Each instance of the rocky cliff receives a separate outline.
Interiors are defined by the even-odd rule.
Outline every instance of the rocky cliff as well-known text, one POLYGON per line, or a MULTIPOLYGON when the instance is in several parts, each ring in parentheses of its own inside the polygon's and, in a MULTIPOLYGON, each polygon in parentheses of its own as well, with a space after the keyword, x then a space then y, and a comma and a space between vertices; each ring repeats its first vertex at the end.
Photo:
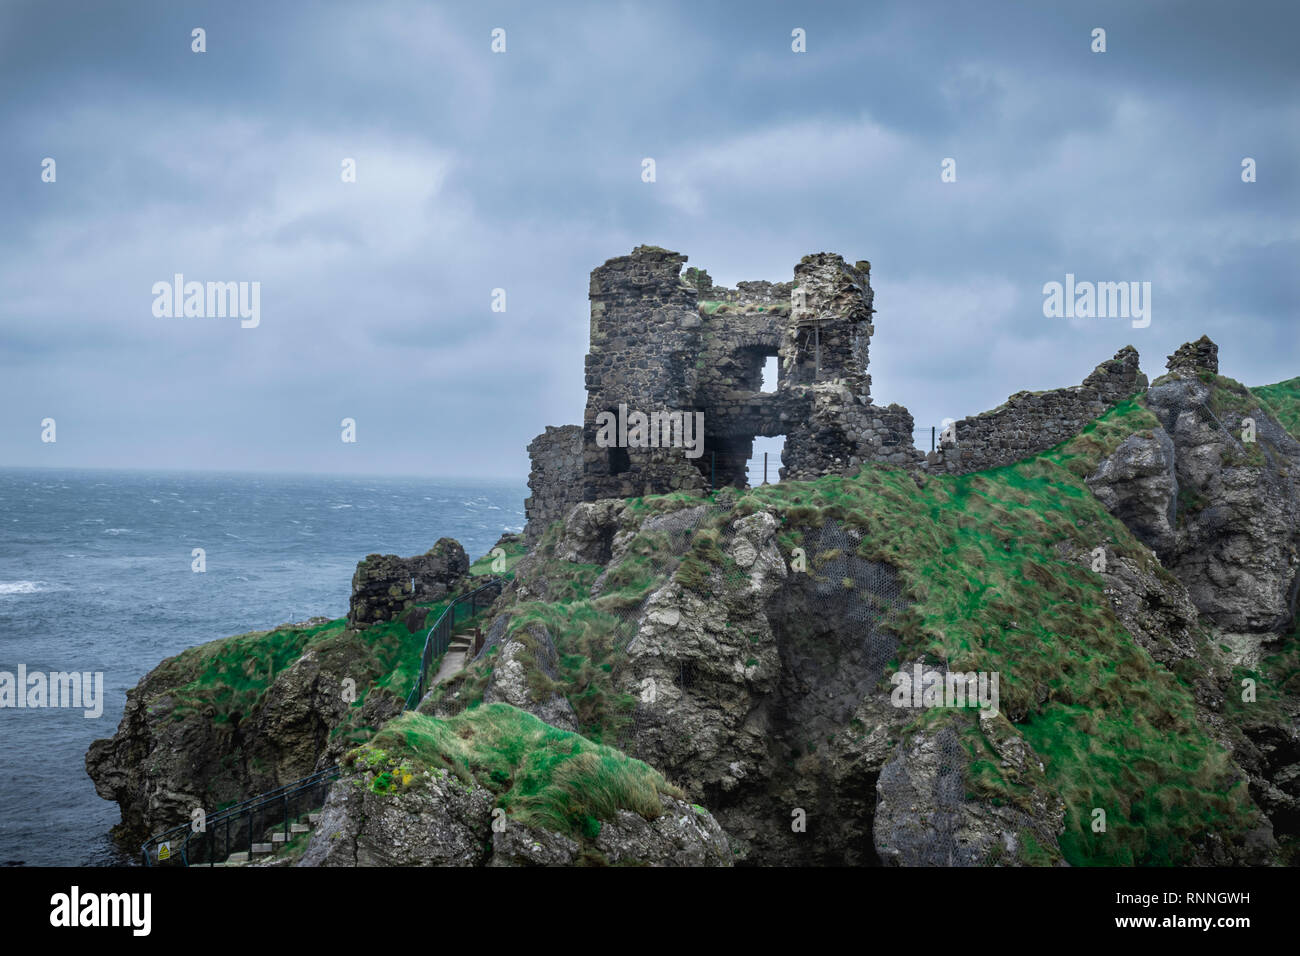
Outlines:
POLYGON ((424 701, 426 712, 452 715, 485 700, 513 634, 541 652, 532 673, 519 674, 535 657, 512 651, 514 703, 547 714, 568 700, 582 732, 617 744, 691 790, 723 824, 739 861, 760 864, 1257 864, 1289 859, 1295 845, 1296 445, 1262 401, 1204 365, 1213 347, 1192 342, 1149 390, 1131 349, 1120 356, 1135 393, 1046 452, 974 474, 936 476, 873 464, 851 478, 829 477, 701 498, 688 493, 579 504, 541 535, 497 609, 498 640, 459 678, 424 701), (916 667, 938 686, 987 673, 1000 678, 999 713, 983 717, 970 707, 897 706, 892 679, 916 667), (1253 424, 1253 442, 1237 434, 1253 424))
POLYGON ((358 564, 348 619, 318 620, 208 642, 163 661, 128 692, 123 720, 112 738, 95 741, 86 755, 86 767, 100 796, 118 802, 122 815, 119 836, 134 841, 186 820, 196 807, 209 812, 299 778, 334 761, 349 747, 368 739, 375 729, 400 711, 414 676, 429 615, 444 606, 447 591, 462 582, 469 567, 462 547, 452 539, 443 539, 427 554, 407 559, 374 554, 358 564))
POLYGON ((536 533, 486 620, 486 643, 464 671, 428 692, 416 712, 389 723, 419 650, 401 636, 410 608, 395 595, 383 621, 358 632, 341 621, 208 644, 162 665, 133 692, 122 730, 87 756, 101 794, 119 800, 129 823, 172 823, 197 800, 230 799, 342 756, 350 775, 335 788, 303 864, 454 863, 469 865, 613 863, 795 865, 1258 865, 1293 862, 1300 819, 1300 640, 1296 628, 1300 502, 1300 445, 1285 427, 1286 383, 1256 393, 1218 374, 1216 347, 1207 338, 1181 348, 1149 388, 1128 348, 1115 361, 1131 397, 1107 396, 1103 412, 1045 451, 976 473, 943 474, 873 462, 852 474, 704 495, 696 491, 578 503, 536 533), (559 747, 574 777, 540 774, 523 755, 559 747), (342 706, 335 698, 346 671, 367 696, 342 706), (614 789, 590 775, 598 764, 614 775, 614 789))

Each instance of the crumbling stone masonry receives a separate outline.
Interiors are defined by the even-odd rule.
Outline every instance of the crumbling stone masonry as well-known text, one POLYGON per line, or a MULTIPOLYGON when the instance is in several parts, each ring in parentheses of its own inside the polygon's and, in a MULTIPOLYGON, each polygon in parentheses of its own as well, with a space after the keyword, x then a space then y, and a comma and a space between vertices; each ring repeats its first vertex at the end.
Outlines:
POLYGON ((349 627, 358 629, 374 624, 394 620, 412 603, 429 603, 439 600, 458 588, 469 569, 469 560, 462 546, 455 539, 443 537, 425 554, 407 558, 391 555, 370 554, 358 564, 353 579, 347 621, 349 627))
POLYGON ((639 246, 629 255, 610 259, 590 274, 590 346, 585 368, 587 403, 583 426, 550 427, 528 447, 532 458, 527 535, 531 542, 578 502, 744 484, 756 436, 786 436, 779 477, 798 480, 855 472, 862 463, 875 462, 947 473, 963 473, 1008 463, 1042 451, 1075 434, 1087 422, 1146 385, 1131 347, 1097 368, 1080 386, 1043 393, 1018 393, 999 409, 957 423, 943 448, 926 457, 913 446, 913 418, 905 407, 872 405, 868 364, 874 312, 869 262, 848 263, 840 256, 822 252, 802 258, 790 283, 740 282, 735 290, 716 286, 705 270, 683 268, 688 257, 656 246, 639 246), (626 412, 704 414, 703 455, 693 458, 661 432, 645 447, 604 447, 597 441, 599 415, 626 412), (762 367, 772 355, 778 359, 778 379, 774 390, 762 391, 762 367))
POLYGON ((532 495, 525 500, 526 528, 526 541, 531 546, 546 528, 554 521, 562 519, 572 507, 582 501, 583 429, 576 425, 550 426, 527 446, 532 466, 528 482, 532 495))
POLYGON ((915 464, 920 457, 911 447, 911 418, 903 407, 872 407, 867 367, 873 298, 866 261, 849 266, 840 256, 824 253, 805 257, 796 267, 792 283, 745 282, 734 290, 714 286, 705 272, 681 272, 687 257, 660 248, 643 246, 594 270, 591 279, 591 346, 586 362, 587 406, 583 429, 582 498, 588 500, 743 484, 755 436, 786 436, 782 477, 810 477, 876 460, 915 464), (632 411, 704 413, 704 454, 691 460, 680 447, 602 448, 596 441, 598 415, 617 411, 621 405, 632 411), (763 366, 770 356, 778 357, 778 380, 774 391, 761 391, 763 366))
POLYGON ((926 466, 930 471, 962 474, 1006 465, 1046 450, 1076 435, 1087 424, 1112 406, 1147 388, 1147 377, 1140 371, 1138 352, 1127 345, 1111 359, 1101 364, 1078 386, 1036 393, 1025 391, 1014 394, 999 408, 959 421, 946 430, 939 449, 927 455, 926 466))

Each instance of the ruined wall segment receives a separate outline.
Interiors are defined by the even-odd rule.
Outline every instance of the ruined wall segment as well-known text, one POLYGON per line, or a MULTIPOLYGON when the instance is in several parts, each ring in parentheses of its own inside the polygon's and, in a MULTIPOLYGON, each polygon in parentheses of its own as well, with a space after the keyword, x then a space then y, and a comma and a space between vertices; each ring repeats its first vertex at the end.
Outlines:
POLYGON ((531 465, 528 483, 532 495, 524 501, 526 518, 525 539, 530 547, 554 521, 563 519, 571 508, 582 501, 583 463, 583 429, 577 425, 547 426, 544 433, 533 440, 528 447, 531 465))
POLYGON ((1148 387, 1147 377, 1140 371, 1138 352, 1131 346, 1126 346, 1092 372, 1081 385, 1042 392, 1021 391, 1013 395, 999 408, 956 422, 955 429, 940 442, 940 448, 926 456, 926 467, 932 471, 953 474, 964 474, 990 468, 1001 467, 1042 452, 1078 434, 1084 426, 1115 405, 1148 387))
POLYGON ((921 459, 912 442, 913 419, 907 409, 896 404, 883 409, 870 403, 869 340, 873 333, 874 293, 870 285, 870 263, 862 260, 850 266, 838 255, 821 253, 804 257, 795 269, 792 309, 781 351, 782 390, 792 414, 783 454, 782 479, 810 479, 826 474, 850 472, 869 461, 915 466, 921 459))
POLYGON ((597 443, 597 420, 602 412, 627 413, 678 412, 689 414, 699 410, 695 396, 702 324, 698 306, 698 292, 680 275, 687 257, 655 246, 639 246, 628 256, 612 258, 591 273, 589 296, 591 304, 590 349, 586 359, 587 404, 583 427, 583 500, 630 497, 684 489, 705 490, 708 478, 680 448, 604 448, 597 443))
POLYGON ((789 318, 789 301, 774 302, 765 295, 750 298, 736 297, 711 312, 712 299, 701 303, 700 311, 704 321, 697 392, 701 407, 705 410, 706 447, 712 474, 719 485, 743 484, 755 437, 785 435, 790 421, 801 416, 801 410, 791 403, 789 395, 778 387, 763 392, 763 369, 769 358, 779 356, 789 318))

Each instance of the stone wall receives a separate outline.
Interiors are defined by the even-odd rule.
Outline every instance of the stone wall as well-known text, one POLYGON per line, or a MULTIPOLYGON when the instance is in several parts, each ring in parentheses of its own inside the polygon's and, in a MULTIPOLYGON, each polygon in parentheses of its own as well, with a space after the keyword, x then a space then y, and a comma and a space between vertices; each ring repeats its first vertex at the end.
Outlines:
POLYGON ((572 507, 582 501, 583 459, 583 429, 576 425, 550 426, 528 445, 531 467, 528 484, 532 494, 524 503, 527 520, 525 536, 530 547, 554 521, 563 519, 572 507))
POLYGON ((690 413, 699 410, 695 398, 702 319, 698 307, 698 290, 687 284, 680 274, 687 257, 658 247, 640 245, 630 255, 611 259, 590 274, 590 350, 586 358, 587 407, 583 425, 583 500, 606 498, 623 498, 682 489, 705 489, 706 475, 680 448, 634 448, 600 447, 597 441, 597 419, 604 412, 618 412, 621 404, 630 413, 675 412, 690 413))
POLYGON ((358 564, 353 579, 347 620, 349 627, 359 628, 396 619, 411 603, 431 603, 444 597, 458 588, 469 569, 469 560, 462 546, 454 539, 444 536, 427 553, 408 558, 391 555, 371 554, 358 564))
POLYGON ((1133 347, 1126 346, 1092 372, 1081 385, 1044 392, 1023 391, 1013 395, 999 408, 956 422, 955 429, 946 430, 939 449, 926 455, 926 466, 930 471, 959 474, 1003 466, 1044 451, 1077 434, 1087 424, 1113 406, 1147 387, 1147 377, 1139 370, 1139 355, 1133 347))

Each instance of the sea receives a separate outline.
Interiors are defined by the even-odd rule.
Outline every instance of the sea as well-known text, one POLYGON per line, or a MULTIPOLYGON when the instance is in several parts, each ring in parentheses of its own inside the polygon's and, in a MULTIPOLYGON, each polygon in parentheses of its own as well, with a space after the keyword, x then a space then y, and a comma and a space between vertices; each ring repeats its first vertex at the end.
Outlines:
POLYGON ((472 560, 488 552, 503 533, 522 530, 525 482, 498 480, 0 468, 0 673, 103 672, 103 715, 87 718, 82 708, 0 708, 0 866, 132 865, 138 857, 112 843, 108 830, 120 820, 117 805, 97 796, 83 763, 90 742, 114 734, 122 716, 126 692, 163 659, 210 640, 322 615, 333 619, 345 615, 356 562, 372 553, 419 554, 444 535, 458 539, 472 560), (202 549, 205 571, 195 572, 195 549, 202 549))

